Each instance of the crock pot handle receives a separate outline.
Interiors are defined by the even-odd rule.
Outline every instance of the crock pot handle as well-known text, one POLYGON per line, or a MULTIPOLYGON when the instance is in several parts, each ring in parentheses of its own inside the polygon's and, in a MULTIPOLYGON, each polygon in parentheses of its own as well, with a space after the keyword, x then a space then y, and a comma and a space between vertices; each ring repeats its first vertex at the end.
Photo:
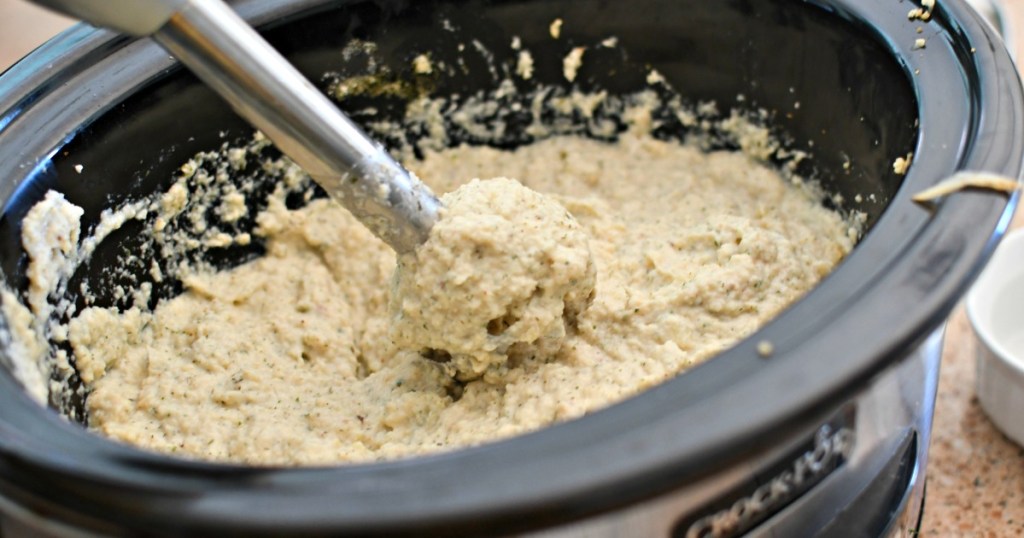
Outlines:
POLYGON ((136 36, 144 36, 157 32, 188 0, 32 0, 37 4, 77 19, 83 20, 98 27, 108 28, 136 36))
POLYGON ((384 146, 372 140, 222 0, 33 0, 38 3, 89 22, 136 35, 150 35, 220 95, 244 118, 268 137, 284 153, 304 169, 325 191, 399 254, 412 252, 425 241, 443 206, 429 188, 392 158, 384 146))

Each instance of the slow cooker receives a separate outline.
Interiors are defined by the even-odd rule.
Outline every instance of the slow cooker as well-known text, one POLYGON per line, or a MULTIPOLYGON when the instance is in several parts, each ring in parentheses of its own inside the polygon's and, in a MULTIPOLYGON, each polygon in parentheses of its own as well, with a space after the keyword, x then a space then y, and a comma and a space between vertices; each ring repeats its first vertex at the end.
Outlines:
MULTIPOLYGON (((0 515, 4 535, 360 535, 715 536, 884 535, 918 529, 943 322, 993 249, 1010 219, 1017 195, 978 191, 961 192, 925 207, 911 202, 911 195, 962 169, 1019 177, 1024 159, 1024 95, 1013 64, 996 32, 961 0, 941 0, 933 8, 904 0, 576 0, 239 0, 232 5, 313 80, 348 69, 341 51, 353 38, 373 42, 395 73, 408 73, 410 59, 421 52, 448 59, 458 44, 480 41, 502 62, 514 35, 539 58, 562 58, 575 43, 595 43, 614 35, 625 54, 583 68, 574 84, 582 90, 628 91, 653 67, 692 103, 715 101, 719 110, 757 109, 789 146, 811 154, 799 172, 818 179, 836 204, 864 215, 866 231, 854 251, 820 286, 753 335, 706 363, 635 397, 579 419, 507 440, 437 455, 373 464, 294 469, 212 464, 153 454, 101 438, 58 412, 33 403, 10 372, 9 348, 0 351, 0 515), (894 172, 893 161, 909 154, 913 163, 905 175, 894 172), (561 40, 550 39, 549 24, 559 18, 566 22, 561 40), (929 11, 927 20, 907 16, 918 7, 929 11), (761 342, 771 342, 772 354, 757 353, 761 342)), ((229 108, 153 43, 78 25, 40 48, 0 77, 0 270, 7 285, 24 291, 26 280, 19 225, 27 210, 52 188, 85 209, 84 225, 94 224, 105 207, 169 185, 174 170, 192 155, 252 132, 229 108)), ((485 69, 470 69, 435 80, 434 95, 472 94, 495 83, 485 69)), ((112 236, 75 278, 98 278, 132 242, 130 230, 112 236)), ((570 86, 557 68, 538 68, 537 83, 570 86)), ((385 102, 381 110, 400 110, 401 103, 385 102)))

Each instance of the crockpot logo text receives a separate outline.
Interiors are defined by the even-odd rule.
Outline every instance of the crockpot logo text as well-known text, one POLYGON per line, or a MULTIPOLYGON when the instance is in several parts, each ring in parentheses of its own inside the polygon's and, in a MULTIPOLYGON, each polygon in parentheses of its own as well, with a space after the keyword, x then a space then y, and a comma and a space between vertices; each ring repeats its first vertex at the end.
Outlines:
POLYGON ((853 448, 854 432, 844 426, 833 432, 832 427, 826 423, 815 434, 813 447, 802 453, 782 472, 776 475, 748 495, 737 498, 731 505, 694 521, 683 534, 677 532, 683 529, 678 526, 675 535, 690 538, 719 538, 739 535, 774 513, 819 482, 848 458, 853 448))

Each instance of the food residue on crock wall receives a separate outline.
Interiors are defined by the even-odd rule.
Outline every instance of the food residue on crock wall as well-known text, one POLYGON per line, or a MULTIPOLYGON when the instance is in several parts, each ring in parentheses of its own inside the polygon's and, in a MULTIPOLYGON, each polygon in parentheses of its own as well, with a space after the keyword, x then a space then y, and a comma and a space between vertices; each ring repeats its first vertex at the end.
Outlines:
POLYGON ((431 74, 433 71, 433 67, 429 56, 425 54, 420 54, 415 57, 413 61, 413 71, 417 74, 431 74))
POLYGON ((566 80, 570 82, 575 81, 578 71, 582 64, 584 54, 586 50, 586 47, 579 46, 581 47, 574 47, 565 57, 563 61, 563 74, 566 80))
POLYGON ((936 4, 935 0, 921 0, 921 7, 911 9, 908 13, 908 20, 919 20, 927 23, 932 17, 936 4))
POLYGON ((893 172, 899 175, 905 175, 909 169, 912 163, 913 157, 913 153, 909 153, 905 156, 897 157, 894 161, 892 166, 893 172))
POLYGON ((553 39, 559 39, 561 35, 561 31, 563 24, 563 20, 559 18, 555 18, 551 23, 549 27, 549 33, 553 39))

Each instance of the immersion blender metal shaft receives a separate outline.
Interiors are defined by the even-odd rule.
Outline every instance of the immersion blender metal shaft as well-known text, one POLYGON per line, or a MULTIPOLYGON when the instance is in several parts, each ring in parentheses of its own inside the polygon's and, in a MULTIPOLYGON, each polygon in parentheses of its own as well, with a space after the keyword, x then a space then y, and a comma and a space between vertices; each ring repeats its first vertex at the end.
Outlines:
POLYGON ((297 163, 335 199, 398 253, 410 252, 425 240, 437 219, 441 204, 430 190, 392 158, 383 147, 368 137, 228 6, 220 0, 34 0, 41 4, 96 24, 137 35, 150 35, 229 102, 236 111, 264 133, 283 152, 297 163), (119 12, 111 7, 118 4, 132 6, 119 12))

